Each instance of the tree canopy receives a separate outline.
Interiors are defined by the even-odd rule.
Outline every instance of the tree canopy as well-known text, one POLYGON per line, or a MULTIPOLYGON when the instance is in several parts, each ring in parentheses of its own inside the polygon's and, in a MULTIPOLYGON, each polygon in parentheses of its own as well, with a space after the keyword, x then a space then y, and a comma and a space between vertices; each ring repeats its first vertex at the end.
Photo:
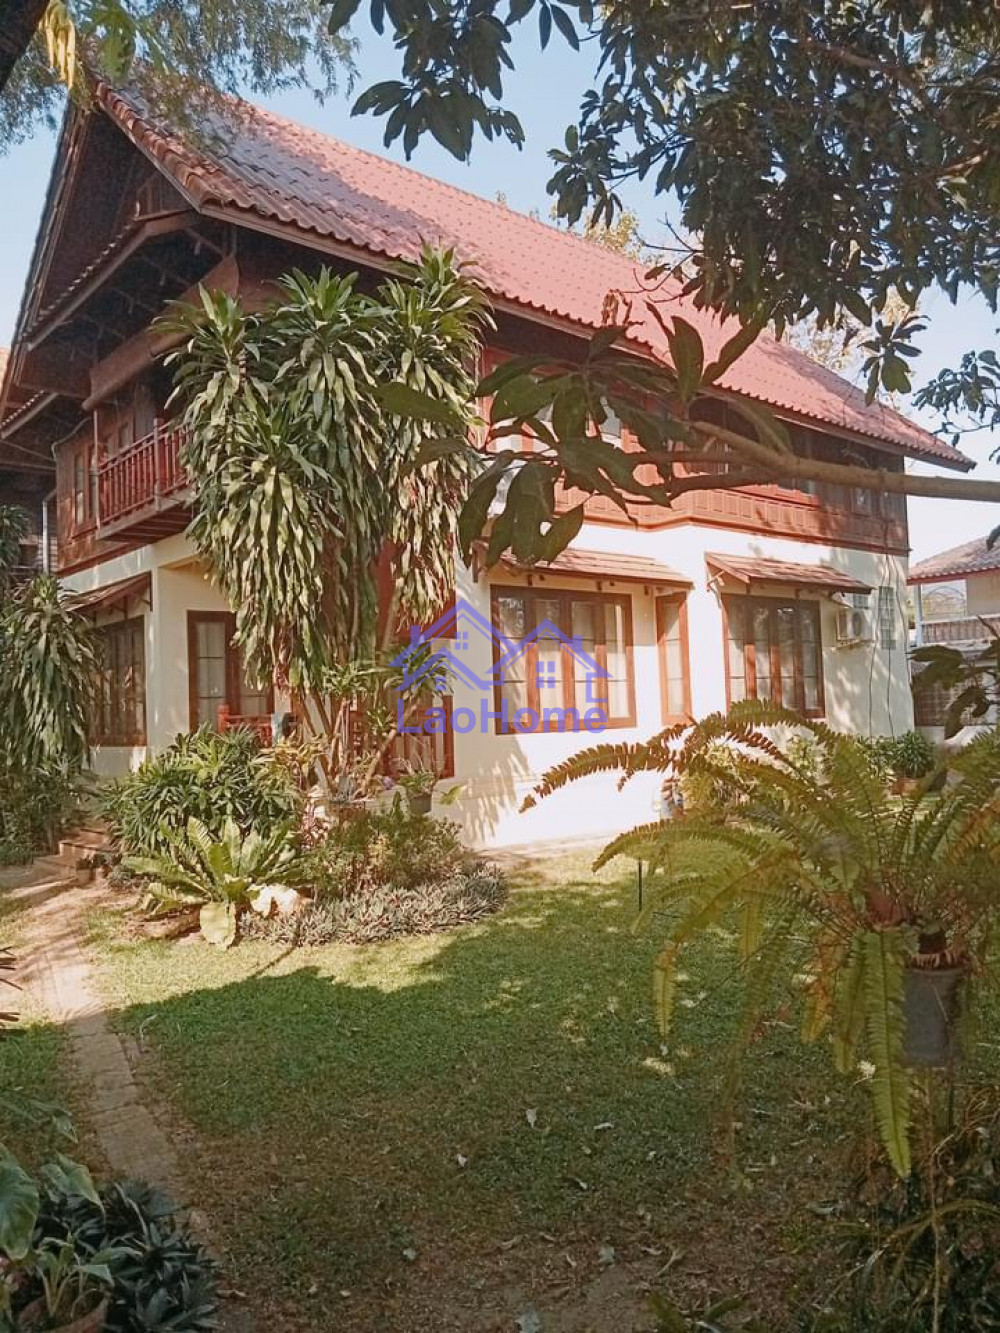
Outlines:
MULTIPOLYGON (((674 221, 673 241, 652 270, 699 306, 739 319, 742 331, 710 367, 694 327, 680 317, 666 327, 674 368, 638 371, 621 349, 628 311, 594 339, 583 364, 552 367, 537 359, 510 365, 480 388, 494 394, 495 436, 518 436, 526 430, 542 442, 532 458, 502 449, 477 483, 465 528, 485 521, 503 476, 517 473, 489 540, 492 559, 511 544, 524 559, 548 558, 573 535, 568 515, 554 527, 560 483, 627 503, 668 503, 683 490, 800 479, 997 501, 996 483, 905 475, 801 459, 781 424, 765 411, 739 407, 737 429, 712 429, 700 418, 726 367, 769 325, 779 334, 802 323, 858 340, 869 395, 907 393, 924 320, 914 312, 927 291, 976 292, 996 311, 1000 262, 1000 12, 990 0, 775 0, 741 6, 725 0, 617 0, 598 6, 586 0, 392 0, 332 0, 330 29, 339 33, 364 11, 372 28, 399 51, 400 76, 363 90, 354 111, 385 116, 385 144, 400 139, 408 156, 428 132, 459 158, 469 157, 477 135, 522 143, 523 129, 507 100, 516 30, 535 24, 542 48, 559 41, 596 50, 597 76, 552 156, 550 187, 561 219, 608 225, 623 213, 622 188, 634 179, 650 183, 674 221), (598 436, 609 406, 638 436, 639 452, 612 451, 598 436)), ((971 351, 921 391, 916 402, 938 410, 951 428, 1000 421, 1000 378, 993 350, 971 351)))
POLYGON ((166 105, 174 118, 186 119, 200 101, 219 93, 249 90, 264 95, 289 86, 311 86, 322 96, 335 88, 338 75, 351 74, 350 43, 328 32, 324 0, 247 0, 239 6, 219 0, 4 0, 0 32, 0 150, 28 137, 40 122, 53 125, 64 104, 67 87, 78 100, 87 97, 87 71, 116 83, 128 77, 166 105))
MULTIPOLYGON (((385 116, 385 143, 401 138, 408 154, 427 132, 460 158, 470 155, 476 134, 522 143, 524 130, 506 100, 515 30, 536 23, 540 43, 593 41, 598 55, 596 85, 584 94, 578 120, 554 149, 551 185, 560 215, 572 222, 586 213, 609 222, 621 207, 620 188, 631 179, 651 181, 656 192, 671 199, 678 211, 677 263, 692 298, 750 323, 785 325, 813 317, 822 326, 850 315, 868 328, 894 292, 912 309, 925 291, 938 287, 954 299, 963 289, 979 291, 995 310, 1000 276, 1000 13, 991 0, 776 0, 740 6, 728 0, 615 0, 599 7, 584 0, 475 0, 463 4, 434 0, 367 0, 368 21, 400 51, 400 77, 364 90, 354 109, 385 116)), ((889 320, 881 331, 877 383, 905 393, 912 327, 889 320)), ((983 375, 979 357, 958 365, 948 402, 996 410, 996 377, 983 375)), ((362 0, 333 0, 330 26, 339 33, 362 8, 362 0)), ((946 388, 924 396, 931 405, 944 401, 946 388)))

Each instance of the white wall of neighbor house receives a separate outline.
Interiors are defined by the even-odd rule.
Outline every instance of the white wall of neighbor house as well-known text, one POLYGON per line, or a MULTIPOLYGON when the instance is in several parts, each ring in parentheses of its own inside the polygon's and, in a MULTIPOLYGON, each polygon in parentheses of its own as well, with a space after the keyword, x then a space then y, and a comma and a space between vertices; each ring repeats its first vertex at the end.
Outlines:
MULTIPOLYGON (((906 648, 905 559, 878 554, 689 525, 653 532, 588 523, 574 544, 580 549, 646 557, 692 580, 687 604, 692 706, 697 716, 726 706, 725 642, 720 586, 710 581, 706 552, 828 565, 874 587, 889 586, 896 591, 895 647, 887 648, 876 641, 852 647, 836 645, 836 605, 830 598, 787 591, 820 604, 826 719, 834 726, 867 734, 900 733, 913 724, 906 648)), ((603 590, 630 598, 632 617, 636 724, 598 735, 549 732, 527 735, 497 735, 493 725, 455 736, 456 779, 463 784, 459 800, 440 812, 458 820, 473 843, 501 845, 603 836, 658 817, 660 778, 644 774, 619 791, 617 773, 600 774, 569 786, 522 815, 520 806, 545 770, 595 741, 643 741, 661 728, 660 658, 656 638, 655 587, 606 579, 603 590)), ((82 593, 147 572, 151 573, 152 609, 140 608, 145 620, 147 747, 101 747, 95 754, 95 769, 106 776, 133 769, 147 753, 166 746, 189 725, 188 611, 226 611, 224 600, 205 578, 185 537, 175 536, 94 566, 65 579, 71 589, 82 593)), ((457 592, 488 619, 491 585, 525 585, 526 576, 501 570, 475 578, 460 565, 457 592)), ((492 665, 490 645, 472 638, 468 663, 484 677, 492 665)), ((594 591, 596 581, 548 574, 540 587, 594 591)), ((454 689, 454 708, 470 707, 479 718, 481 699, 459 681, 454 689)))
POLYGON ((991 615, 1000 614, 1000 571, 977 574, 965 580, 966 596, 966 612, 968 616, 991 615))

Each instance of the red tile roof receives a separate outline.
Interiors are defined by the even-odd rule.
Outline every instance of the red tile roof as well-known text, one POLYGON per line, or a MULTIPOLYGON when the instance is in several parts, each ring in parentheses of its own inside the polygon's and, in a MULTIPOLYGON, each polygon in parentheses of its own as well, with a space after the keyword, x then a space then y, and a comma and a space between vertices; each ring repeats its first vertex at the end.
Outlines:
POLYGON ((985 536, 949 549, 939 554, 914 564, 910 568, 908 578, 910 584, 929 582, 955 577, 961 577, 1000 570, 1000 543, 991 549, 987 547, 987 540, 985 536))
MULTIPOLYGON (((710 359, 736 328, 735 321, 722 322, 679 297, 676 286, 646 283, 642 265, 622 255, 250 105, 234 101, 224 123, 214 111, 198 146, 183 140, 176 130, 154 118, 136 94, 101 86, 96 94, 109 115, 153 158, 196 207, 278 224, 318 237, 393 260, 416 258, 422 242, 453 246, 462 258, 475 264, 478 279, 492 298, 592 329, 601 326, 608 293, 620 293, 627 299, 651 296, 665 315, 681 314, 698 327, 710 359)), ((865 403, 864 392, 787 345, 763 334, 720 382, 724 388, 821 423, 893 446, 908 454, 963 469, 973 466, 962 454, 889 407, 865 403)), ((657 322, 637 299, 633 338, 666 361, 666 340, 657 322)))
POLYGON ((691 579, 671 568, 651 559, 621 554, 571 548, 566 550, 549 563, 526 566, 511 558, 501 558, 501 565, 524 574, 558 573, 569 576, 689 588, 693 585, 691 579))
POLYGON ((829 566, 767 559, 747 558, 711 553, 706 553, 706 561, 711 569, 731 577, 749 588, 758 583, 783 584, 803 588, 820 588, 831 591, 856 592, 871 592, 871 586, 829 566))

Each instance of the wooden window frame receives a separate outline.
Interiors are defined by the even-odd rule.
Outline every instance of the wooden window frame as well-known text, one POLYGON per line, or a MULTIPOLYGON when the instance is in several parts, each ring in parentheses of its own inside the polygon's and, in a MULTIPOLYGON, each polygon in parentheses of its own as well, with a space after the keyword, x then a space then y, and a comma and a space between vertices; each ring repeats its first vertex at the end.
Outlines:
POLYGON ((757 608, 766 608, 770 615, 769 636, 770 680, 781 682, 780 643, 776 630, 775 616, 779 608, 794 608, 797 614, 808 610, 814 621, 818 669, 818 708, 808 710, 804 706, 804 678, 802 670, 801 639, 797 631, 793 665, 794 673, 795 709, 808 718, 822 718, 826 716, 821 604, 818 600, 791 597, 727 593, 722 598, 723 620, 723 637, 727 706, 731 707, 733 702, 730 654, 731 648, 731 606, 735 601, 741 604, 744 630, 743 657, 747 699, 757 699, 756 646, 753 637, 746 634, 748 612, 752 615, 757 608))
POLYGON ((69 480, 71 529, 74 536, 93 530, 97 522, 97 514, 96 473, 94 467, 94 448, 90 441, 76 445, 70 452, 69 480), (78 467, 82 474, 82 488, 78 489, 77 480, 78 467), (78 497, 81 501, 82 517, 78 511, 78 497))
MULTIPOLYGON (((491 620, 499 628, 499 600, 504 597, 522 598, 525 602, 525 628, 533 628, 539 620, 528 611, 528 604, 536 599, 560 602, 558 627, 567 637, 571 637, 570 602, 589 601, 603 606, 608 603, 620 605, 623 609, 624 646, 626 662, 626 686, 629 711, 625 716, 607 718, 600 731, 623 729, 636 726, 636 702, 632 597, 626 593, 510 585, 492 585, 491 590, 491 620)), ((494 733, 504 735, 526 735, 566 731, 553 720, 543 722, 544 708, 577 709, 580 719, 579 734, 589 734, 583 720, 591 704, 578 708, 575 702, 575 684, 572 652, 567 644, 561 645, 561 702, 540 703, 537 678, 537 645, 533 642, 525 652, 526 707, 537 713, 539 725, 531 730, 513 727, 505 732, 501 730, 499 717, 494 719, 494 733)), ((598 666, 606 668, 606 644, 598 643, 595 655, 598 666)), ((501 683, 497 680, 494 684, 494 712, 500 712, 502 695, 501 683)), ((495 666, 500 658, 499 644, 494 640, 493 659, 495 666)))
MULTIPOLYGON (((197 639, 196 628, 199 623, 222 623, 226 629, 225 646, 225 698, 219 701, 219 707, 228 706, 233 716, 240 717, 240 682, 239 677, 240 663, 239 650, 231 643, 236 630, 236 618, 233 613, 222 611, 189 611, 187 613, 187 645, 189 712, 189 729, 193 732, 201 725, 198 721, 197 639)), ((274 713, 274 695, 273 686, 269 686, 266 692, 269 713, 274 713)), ((210 721, 214 729, 218 726, 218 716, 210 721)))
MULTIPOLYGON (((106 640, 110 651, 114 641, 128 638, 130 650, 134 635, 138 630, 138 641, 141 646, 141 687, 136 691, 137 697, 141 698, 142 726, 134 731, 119 734, 107 729, 105 725, 110 719, 104 717, 104 696, 103 685, 99 692, 100 700, 92 729, 92 741, 96 747, 120 747, 143 746, 147 745, 147 703, 146 640, 145 617, 141 615, 99 625, 96 632, 102 643, 101 676, 104 672, 103 648, 106 640)), ((115 707, 113 690, 110 711, 112 717, 122 711, 115 707)), ((121 690, 120 685, 117 693, 120 699, 121 690)))
POLYGON ((657 595, 655 599, 655 625, 660 678, 661 715, 664 726, 693 722, 693 709, 692 705, 687 593, 673 593, 657 595), (683 672, 683 710, 679 713, 671 712, 668 705, 667 643, 664 609, 667 604, 678 607, 678 615, 681 653, 683 672))

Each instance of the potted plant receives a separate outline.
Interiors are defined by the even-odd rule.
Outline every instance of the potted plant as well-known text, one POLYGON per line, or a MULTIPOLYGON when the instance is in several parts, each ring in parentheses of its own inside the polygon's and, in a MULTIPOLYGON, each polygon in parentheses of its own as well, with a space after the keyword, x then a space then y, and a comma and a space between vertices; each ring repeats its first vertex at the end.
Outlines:
POLYGON ((897 737, 883 737, 872 743, 872 750, 876 764, 885 767, 895 795, 905 795, 914 790, 920 781, 934 771, 937 761, 937 752, 932 742, 920 732, 912 730, 897 737))
POLYGON ((428 815, 432 810, 433 793, 438 780, 435 771, 418 763, 408 763, 397 779, 405 793, 409 810, 412 815, 428 815))
POLYGON ((744 702, 688 728, 672 728, 642 745, 593 747, 545 776, 534 800, 587 773, 616 768, 697 775, 731 797, 687 813, 685 818, 648 825, 616 838, 598 857, 597 867, 621 853, 642 859, 652 870, 643 921, 668 913, 673 921, 656 967, 657 1010, 662 1029, 670 1025, 684 947, 722 919, 737 919, 746 981, 746 1004, 738 1031, 745 1045, 782 987, 803 1003, 803 1039, 829 1037, 839 1070, 868 1073, 878 1128, 893 1165, 904 1177, 910 1171, 910 1100, 913 1069, 948 1066, 958 1054, 955 1026, 963 989, 987 972, 996 931, 996 891, 1000 865, 1000 731, 985 732, 949 761, 947 785, 932 771, 903 798, 893 795, 872 765, 866 742, 768 703, 744 702), (802 763, 774 740, 775 728, 807 734, 813 740, 811 763, 802 763), (718 763, 718 742, 727 743, 727 763, 718 763))

